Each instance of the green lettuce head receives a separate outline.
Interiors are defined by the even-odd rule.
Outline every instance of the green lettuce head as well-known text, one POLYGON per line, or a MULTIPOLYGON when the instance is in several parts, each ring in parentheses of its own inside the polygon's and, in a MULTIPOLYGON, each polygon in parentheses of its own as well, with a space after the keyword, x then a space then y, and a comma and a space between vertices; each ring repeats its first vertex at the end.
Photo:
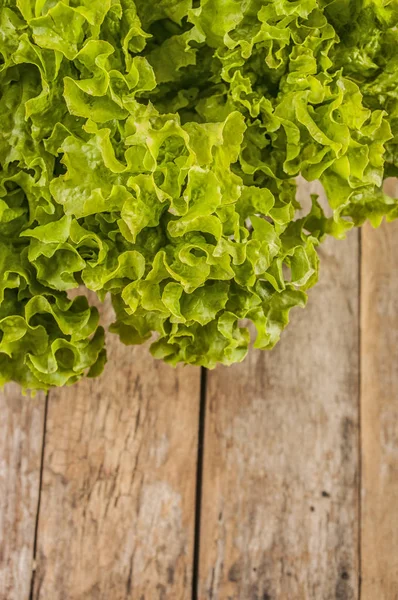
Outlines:
POLYGON ((98 312, 83 296, 72 297, 70 291, 83 285, 103 299, 110 293, 117 317, 111 329, 126 344, 141 344, 152 337, 151 354, 172 364, 184 363, 209 367, 242 361, 250 344, 248 321, 256 328, 255 348, 272 349, 288 322, 290 309, 306 304, 306 290, 316 283, 319 265, 317 247, 328 233, 342 239, 350 228, 369 219, 373 225, 397 217, 397 202, 382 193, 383 179, 398 175, 398 4, 389 0, 2 0, 0 18, 0 384, 14 379, 26 388, 41 389, 73 383, 85 374, 96 376, 105 364, 104 332, 98 325, 98 312), (296 177, 323 183, 330 209, 327 217, 314 196, 311 209, 304 217, 296 198, 296 177))

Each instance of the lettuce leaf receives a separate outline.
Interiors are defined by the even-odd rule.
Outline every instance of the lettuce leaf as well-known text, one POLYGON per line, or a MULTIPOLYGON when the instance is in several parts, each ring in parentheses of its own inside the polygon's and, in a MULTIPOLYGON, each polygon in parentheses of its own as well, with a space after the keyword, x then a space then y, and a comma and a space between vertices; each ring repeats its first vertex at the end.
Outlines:
POLYGON ((316 283, 319 271, 318 246, 328 234, 343 239, 349 229, 368 220, 375 226, 398 215, 398 201, 382 191, 385 178, 398 176, 398 5, 388 0, 249 0, 6 0, 0 11, 0 385, 13 379, 25 388, 41 389, 73 383, 83 376, 98 376, 107 358, 97 310, 81 295, 71 299, 70 290, 84 286, 102 300, 110 293, 117 318, 110 329, 126 344, 140 344, 152 339, 151 354, 175 366, 179 362, 213 368, 220 362, 227 365, 244 360, 250 345, 250 321, 256 330, 254 345, 262 349, 273 348, 288 323, 291 308, 305 306, 308 290, 316 283), (329 206, 326 214, 314 196, 306 214, 296 199, 296 177, 322 182, 329 206))

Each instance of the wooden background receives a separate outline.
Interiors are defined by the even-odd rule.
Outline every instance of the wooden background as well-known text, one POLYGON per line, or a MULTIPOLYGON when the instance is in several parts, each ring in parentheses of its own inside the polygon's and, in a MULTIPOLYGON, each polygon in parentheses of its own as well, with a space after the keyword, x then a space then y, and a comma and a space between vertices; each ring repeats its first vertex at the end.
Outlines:
POLYGON ((0 600, 398 600, 398 297, 398 222, 375 230, 353 231, 345 242, 328 241, 321 249, 322 280, 310 293, 308 309, 294 311, 291 324, 272 353, 252 352, 244 364, 207 372, 192 368, 171 368, 151 359, 145 350, 125 348, 114 338, 109 343, 110 361, 101 379, 33 398, 22 397, 18 388, 10 384, 0 396, 0 600))

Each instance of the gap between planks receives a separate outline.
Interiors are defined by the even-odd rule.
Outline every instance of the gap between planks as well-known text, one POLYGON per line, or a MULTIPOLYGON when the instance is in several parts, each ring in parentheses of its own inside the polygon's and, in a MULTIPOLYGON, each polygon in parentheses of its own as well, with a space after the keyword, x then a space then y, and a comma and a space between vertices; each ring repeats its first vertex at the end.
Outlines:
POLYGON ((33 548, 33 554, 32 567, 31 580, 29 600, 33 600, 34 596, 34 589, 36 570, 36 563, 37 551, 38 537, 40 513, 41 500, 45 453, 46 432, 47 428, 47 421, 49 401, 49 392, 47 392, 45 398, 44 406, 43 427, 42 443, 40 464, 38 497, 36 514, 34 535, 33 548))
POLYGON ((204 451, 205 435, 206 415, 207 369, 203 367, 201 369, 200 392, 199 417, 198 432, 196 486, 194 533, 193 563, 192 572, 192 600, 198 600, 200 572, 200 553, 201 531, 201 515, 203 487, 204 451))
POLYGON ((358 380, 357 385, 358 389, 357 393, 358 397, 358 487, 357 491, 358 495, 358 550, 358 600, 362 599, 362 409, 361 411, 362 395, 361 391, 362 383, 362 286, 363 261, 362 250, 362 229, 360 228, 358 232, 358 270, 357 274, 358 280, 358 354, 358 380))

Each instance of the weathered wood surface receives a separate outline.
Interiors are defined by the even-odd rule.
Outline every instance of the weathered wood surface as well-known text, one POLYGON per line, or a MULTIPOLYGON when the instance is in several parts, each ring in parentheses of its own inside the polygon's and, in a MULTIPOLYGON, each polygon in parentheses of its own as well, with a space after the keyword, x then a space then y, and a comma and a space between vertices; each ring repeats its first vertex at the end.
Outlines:
POLYGON ((345 243, 328 240, 320 251, 322 272, 318 286, 310 292, 310 299, 306 310, 293 313, 291 324, 273 353, 252 352, 245 363, 230 369, 221 368, 209 374, 208 379, 202 514, 199 596, 201 600, 330 600, 356 600, 358 596, 358 361, 358 232, 352 232, 345 243))
POLYGON ((102 379, 82 382, 75 387, 51 392, 49 399, 37 548, 37 567, 33 598, 37 600, 153 600, 164 598, 184 600, 191 583, 194 528, 198 416, 199 406, 199 371, 194 369, 174 369, 151 359, 147 349, 124 347, 114 335, 108 342, 110 360, 102 379))
MULTIPOLYGON (((361 371, 362 473, 362 597, 366 600, 398 600, 398 280, 397 275, 398 253, 398 222, 383 225, 378 231, 365 226, 363 233, 362 256, 362 312, 361 325, 362 367, 361 371)), ((398 186, 391 181, 388 192, 398 194, 398 186)))
POLYGON ((10 383, 0 395, 0 600, 29 600, 33 563, 35 530, 40 484, 40 472, 45 406, 45 398, 42 393, 33 398, 23 396, 18 386, 10 383))

